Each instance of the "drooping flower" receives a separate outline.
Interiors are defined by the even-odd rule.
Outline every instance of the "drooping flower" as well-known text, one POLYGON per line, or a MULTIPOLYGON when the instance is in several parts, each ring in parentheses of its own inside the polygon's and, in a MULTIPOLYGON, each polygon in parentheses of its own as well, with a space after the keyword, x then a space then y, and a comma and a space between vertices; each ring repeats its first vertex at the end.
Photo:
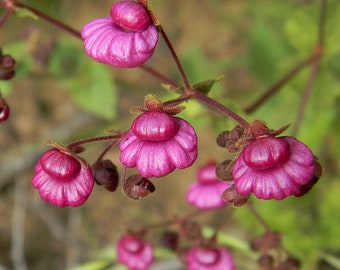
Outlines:
POLYGON ((39 193, 42 199, 52 204, 60 207, 64 207, 68 206, 75 207, 82 205, 88 198, 93 188, 94 184, 91 167, 83 160, 69 152, 62 151, 56 148, 52 148, 44 153, 39 160, 35 168, 36 173, 32 181, 34 187, 39 190, 39 193))
POLYGON ((202 210, 214 209, 219 208, 226 206, 229 203, 221 198, 222 193, 227 189, 234 183, 230 182, 225 182, 218 179, 215 174, 215 169, 217 164, 213 162, 209 162, 209 163, 199 168, 197 174, 197 181, 191 184, 186 194, 186 201, 190 204, 202 210))
POLYGON ((121 153, 120 158, 121 163, 127 167, 137 167, 138 172, 145 178, 165 176, 175 170, 175 168, 183 169, 191 166, 197 157, 197 139, 196 134, 192 126, 186 121, 180 118, 172 116, 162 112, 158 112, 146 111, 135 119, 131 128, 120 144, 121 153))
POLYGON ((135 1, 120 1, 113 4, 110 11, 110 17, 99 18, 91 21, 82 28, 81 34, 84 41, 84 47, 87 54, 97 61, 122 68, 131 68, 139 66, 145 62, 152 56, 158 40, 158 32, 156 27, 152 24, 149 13, 145 7, 135 1))
POLYGON ((150 267, 154 260, 154 253, 153 246, 149 243, 143 240, 136 236, 132 235, 123 235, 119 240, 117 244, 117 249, 116 249, 118 261, 123 264, 127 266, 131 270, 145 270, 150 267))
POLYGON ((275 137, 268 135, 256 138, 244 148, 235 162, 233 169, 234 184, 237 192, 244 195, 248 195, 253 192, 257 198, 264 199, 272 199, 281 200, 288 196, 297 195, 301 192, 301 187, 308 185, 315 175, 316 171, 316 163, 314 155, 307 146, 293 137, 286 136, 282 137, 275 137))
POLYGON ((234 261, 231 254, 227 249, 220 247, 207 247, 193 246, 188 252, 186 260, 187 266, 186 270, 222 270, 220 269, 227 270, 234 270, 234 261))
POLYGON ((146 178, 155 177, 163 177, 176 169, 174 168, 183 169, 191 166, 196 159, 198 154, 197 147, 197 137, 194 128, 186 121, 178 117, 173 116, 161 108, 159 103, 151 105, 146 103, 149 109, 143 111, 133 122, 131 128, 120 143, 120 160, 122 164, 129 168, 136 167, 140 175, 146 178))

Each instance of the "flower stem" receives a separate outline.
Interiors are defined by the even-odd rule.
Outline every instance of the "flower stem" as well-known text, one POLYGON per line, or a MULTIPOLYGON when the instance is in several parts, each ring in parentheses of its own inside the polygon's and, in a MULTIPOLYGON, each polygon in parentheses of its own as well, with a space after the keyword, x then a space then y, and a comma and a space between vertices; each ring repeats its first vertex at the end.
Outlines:
POLYGON ((111 140, 115 141, 115 142, 119 140, 123 137, 125 133, 123 132, 124 133, 120 133, 113 135, 103 136, 87 138, 85 139, 79 140, 68 145, 67 147, 70 149, 74 148, 81 145, 94 142, 100 141, 111 140))
POLYGON ((150 67, 145 65, 138 66, 141 68, 141 69, 147 72, 151 75, 167 84, 177 88, 177 87, 181 87, 180 86, 177 82, 171 80, 167 77, 154 69, 150 67))
POLYGON ((2 15, 0 19, 0 29, 5 22, 9 16, 12 12, 13 10, 9 8, 6 8, 6 9, 2 15))
POLYGON ((251 203, 248 203, 247 206, 250 211, 254 217, 255 217, 265 230, 267 232, 272 232, 271 228, 269 226, 263 218, 254 207, 251 203))
POLYGON ((14 5, 17 7, 25 8, 26 9, 32 12, 40 18, 63 30, 64 30, 70 34, 80 39, 81 39, 81 37, 80 32, 61 22, 53 18, 34 8, 21 2, 13 1, 14 5))
POLYGON ((185 87, 185 91, 189 91, 189 90, 191 87, 188 79, 185 73, 182 65, 169 39, 161 25, 159 25, 160 32, 171 54, 176 64, 178 70, 180 74, 185 87))
POLYGON ((193 97, 216 109, 225 115, 231 118, 239 124, 245 129, 247 129, 249 127, 249 123, 239 115, 233 111, 229 108, 213 99, 196 90, 191 88, 191 92, 192 90, 194 92, 193 97))

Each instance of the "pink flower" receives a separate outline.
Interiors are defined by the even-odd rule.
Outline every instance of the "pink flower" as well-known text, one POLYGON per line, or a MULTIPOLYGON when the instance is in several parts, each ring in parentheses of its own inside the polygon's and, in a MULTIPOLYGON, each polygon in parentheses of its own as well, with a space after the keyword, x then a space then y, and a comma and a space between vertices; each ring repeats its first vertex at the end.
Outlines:
POLYGON ((173 116, 162 111, 145 111, 134 120, 131 128, 120 144, 120 160, 122 164, 129 168, 136 167, 139 173, 145 178, 165 176, 175 170, 175 168, 182 169, 191 166, 197 157, 197 137, 194 128, 186 121, 180 118, 173 116))
POLYGON ((97 61, 122 68, 131 68, 139 66, 145 62, 152 56, 158 40, 158 32, 156 28, 151 22, 149 12, 141 5, 133 1, 120 1, 112 5, 110 13, 111 17, 98 18, 86 24, 82 29, 81 35, 84 41, 84 47, 87 54, 97 61))
POLYGON ((117 244, 117 257, 119 262, 127 266, 131 270, 145 270, 149 268, 154 260, 154 254, 152 245, 135 236, 131 235, 125 235, 120 238, 117 244))
POLYGON ((91 167, 82 160, 82 161, 76 156, 69 153, 63 152, 55 148, 53 148, 44 153, 35 167, 36 174, 31 182, 36 189, 39 189, 39 193, 42 199, 54 205, 61 207, 69 206, 74 207, 82 205, 88 198, 93 188, 94 184, 91 167))
POLYGON ((216 177, 215 173, 216 163, 209 163, 203 166, 198 169, 197 176, 197 181, 191 184, 187 192, 186 196, 186 200, 189 204, 193 205, 199 209, 204 210, 219 208, 226 206, 229 203, 221 198, 222 193, 232 185, 232 182, 225 182, 220 180, 216 177))
POLYGON ((301 142, 292 137, 282 137, 264 136, 255 139, 243 149, 236 161, 233 168, 234 185, 237 192, 244 195, 248 195, 253 192, 257 198, 264 199, 273 199, 280 200, 292 195, 298 195, 301 191, 301 187, 308 185, 315 175, 316 171, 316 163, 313 154, 309 148, 301 142))
POLYGON ((186 260, 187 264, 187 270, 234 270, 234 262, 232 257, 229 251, 224 248, 206 247, 202 247, 196 246, 191 248, 188 252, 186 260))

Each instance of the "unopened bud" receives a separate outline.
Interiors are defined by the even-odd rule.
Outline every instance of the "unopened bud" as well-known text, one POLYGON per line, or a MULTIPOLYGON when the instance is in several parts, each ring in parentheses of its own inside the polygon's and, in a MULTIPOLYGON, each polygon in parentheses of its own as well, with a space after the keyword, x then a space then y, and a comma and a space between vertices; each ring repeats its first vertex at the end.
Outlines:
POLYGON ((105 186, 106 189, 112 192, 116 190, 119 182, 119 177, 116 165, 113 164, 111 160, 105 159, 107 160, 101 160, 93 165, 92 168, 94 178, 97 184, 105 186))
POLYGON ((244 205, 248 202, 249 198, 249 195, 245 195, 239 194, 236 190, 234 186, 232 186, 226 190, 222 193, 222 199, 227 201, 233 204, 234 207, 239 207, 244 205))
POLYGON ((233 180, 232 169, 232 160, 226 160, 216 166, 215 171, 216 177, 222 180, 227 181, 231 181, 233 180))
POLYGON ((128 177, 123 185, 123 189, 126 195, 130 198, 136 200, 138 200, 145 197, 151 193, 155 192, 155 187, 151 181, 146 178, 145 178, 140 175, 136 174, 128 177))
POLYGON ((4 80, 8 80, 12 78, 15 74, 15 60, 9 55, 3 55, 1 49, 0 50, 0 79, 4 80))

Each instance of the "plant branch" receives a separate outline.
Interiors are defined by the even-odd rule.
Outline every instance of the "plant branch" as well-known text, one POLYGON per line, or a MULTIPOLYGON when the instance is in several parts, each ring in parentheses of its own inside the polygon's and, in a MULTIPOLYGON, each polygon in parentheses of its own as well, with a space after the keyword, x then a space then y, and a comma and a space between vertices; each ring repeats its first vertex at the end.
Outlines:
POLYGON ((191 90, 191 87, 187 77, 185 73, 182 65, 169 39, 161 25, 160 24, 159 29, 161 34, 172 56, 176 64, 178 70, 184 83, 185 91, 189 91, 190 88, 191 90))
POLYGON ((0 29, 5 22, 9 16, 13 11, 12 9, 8 8, 6 8, 6 9, 2 15, 0 19, 0 29))
POLYGON ((138 67, 140 68, 151 75, 155 77, 161 81, 162 81, 166 84, 170 85, 177 88, 181 86, 176 82, 171 80, 167 77, 154 69, 150 67, 145 65, 142 65, 138 67))
POLYGON ((255 208, 251 203, 248 203, 247 206, 250 211, 254 217, 255 217, 265 230, 267 232, 272 232, 272 231, 268 224, 267 223, 255 208))
POLYGON ((245 129, 249 128, 249 123, 239 115, 237 114, 229 108, 200 92, 192 88, 191 87, 191 91, 195 94, 193 94, 193 97, 197 99, 214 108, 225 115, 231 118, 239 124, 245 129))
POLYGON ((36 15, 40 18, 63 30, 76 37, 77 38, 81 39, 81 35, 80 32, 61 22, 53 18, 34 8, 21 2, 13 1, 15 6, 18 7, 24 8, 30 11, 36 15))
POLYGON ((304 68, 310 65, 313 60, 315 59, 315 55, 313 55, 303 60, 294 67, 277 82, 265 91, 265 92, 260 98, 250 105, 243 110, 248 114, 251 113, 257 109, 265 102, 275 93, 288 82, 304 68))

